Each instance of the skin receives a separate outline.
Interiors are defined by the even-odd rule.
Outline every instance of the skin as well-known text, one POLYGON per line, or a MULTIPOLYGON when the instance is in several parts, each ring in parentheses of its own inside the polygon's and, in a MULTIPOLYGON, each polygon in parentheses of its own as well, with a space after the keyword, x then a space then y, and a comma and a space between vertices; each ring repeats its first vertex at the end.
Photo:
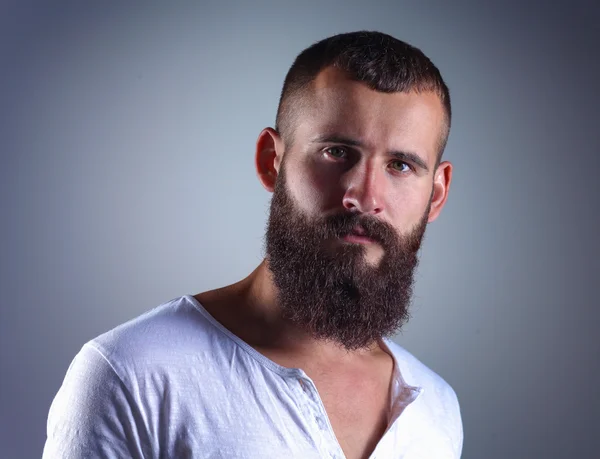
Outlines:
MULTIPOLYGON (((439 215, 446 201, 452 177, 452 164, 445 161, 436 166, 440 133, 444 126, 444 109, 435 93, 380 93, 349 79, 337 69, 327 67, 315 78, 307 107, 299 115, 291 146, 272 128, 263 129, 257 140, 255 161, 258 178, 267 191, 272 192, 284 157, 289 191, 298 208, 309 217, 318 217, 343 211, 367 213, 392 225, 399 234, 408 233, 419 221, 431 200, 428 222, 434 221, 439 215)), ((313 379, 325 406, 336 436, 348 458, 368 457, 385 431, 389 414, 389 390, 394 360, 375 343, 367 349, 349 352, 334 343, 319 341, 283 318, 277 303, 277 293, 265 260, 248 277, 233 285, 196 295, 200 303, 221 323, 268 358, 283 366, 301 368, 313 379), (352 403, 348 403, 347 393, 352 393, 352 403)), ((384 249, 373 242, 366 244, 365 258, 371 264, 378 264, 384 249)), ((327 247, 334 251, 339 244, 353 243, 341 240, 327 241, 327 247)))

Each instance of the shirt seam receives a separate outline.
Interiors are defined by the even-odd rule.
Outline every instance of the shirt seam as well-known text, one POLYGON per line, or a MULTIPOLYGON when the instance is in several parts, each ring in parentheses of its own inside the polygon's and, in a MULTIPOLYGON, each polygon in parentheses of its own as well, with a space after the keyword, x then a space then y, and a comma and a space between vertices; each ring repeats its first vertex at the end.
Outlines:
MULTIPOLYGON (((135 410, 140 419, 144 419, 143 414, 135 399, 132 392, 126 383, 124 379, 119 373, 113 364, 108 358, 105 353, 104 349, 99 349, 99 347, 103 347, 99 343, 93 342, 89 342, 84 345, 84 349, 87 346, 95 351, 103 360, 107 364, 123 386, 124 389, 127 393, 132 402, 132 409, 136 409, 135 410)), ((146 457, 144 454, 143 449, 140 449, 140 454, 142 458, 146 457)))
POLYGON ((244 341, 229 330, 219 322, 204 308, 200 302, 190 295, 184 295, 184 297, 194 308, 198 312, 209 321, 209 323, 221 333, 222 333, 261 365, 278 374, 285 377, 303 376, 303 371, 298 368, 291 368, 282 366, 272 361, 265 356, 261 354, 244 341))

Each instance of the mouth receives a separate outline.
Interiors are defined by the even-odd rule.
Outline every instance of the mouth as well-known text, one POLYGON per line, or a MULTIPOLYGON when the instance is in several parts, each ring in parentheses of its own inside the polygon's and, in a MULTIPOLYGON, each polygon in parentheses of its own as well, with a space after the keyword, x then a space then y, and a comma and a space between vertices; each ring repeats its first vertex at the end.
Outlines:
POLYGON ((340 238, 344 241, 349 243, 370 244, 374 243, 376 242, 372 239, 368 237, 357 235, 356 235, 352 233, 340 238))
POLYGON ((367 244, 371 244, 376 242, 375 240, 367 236, 365 230, 360 226, 356 226, 350 233, 342 237, 341 239, 346 242, 351 243, 367 244))

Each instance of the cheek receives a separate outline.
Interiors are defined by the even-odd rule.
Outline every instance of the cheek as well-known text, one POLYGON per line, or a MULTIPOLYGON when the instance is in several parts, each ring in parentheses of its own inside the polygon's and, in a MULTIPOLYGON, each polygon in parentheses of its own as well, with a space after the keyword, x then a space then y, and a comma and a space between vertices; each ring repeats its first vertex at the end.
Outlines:
POLYGON ((391 219, 398 228, 403 232, 409 230, 420 221, 427 208, 430 199, 431 189, 425 186, 407 186, 397 187, 390 192, 388 201, 386 206, 391 219))
POLYGON ((340 188, 339 184, 340 182, 339 177, 332 175, 331 171, 326 168, 308 164, 303 164, 299 169, 293 180, 289 180, 291 191, 297 202, 300 208, 307 212, 323 210, 328 210, 337 206, 341 206, 343 196, 343 192, 340 188))
POLYGON ((339 178, 332 175, 331 171, 329 171, 325 168, 317 168, 308 173, 309 181, 314 189, 316 194, 315 199, 318 195, 322 200, 324 196, 331 195, 339 182, 339 178))

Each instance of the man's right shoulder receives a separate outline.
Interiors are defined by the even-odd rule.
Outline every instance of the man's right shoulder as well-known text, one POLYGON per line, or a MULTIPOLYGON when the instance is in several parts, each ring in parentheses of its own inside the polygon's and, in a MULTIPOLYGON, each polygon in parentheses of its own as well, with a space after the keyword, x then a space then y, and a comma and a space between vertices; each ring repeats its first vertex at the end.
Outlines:
POLYGON ((167 362, 173 359, 177 360, 192 352, 199 354, 209 350, 215 341, 215 335, 221 339, 219 331, 214 326, 213 321, 196 301, 192 297, 185 295, 159 305, 143 314, 104 333, 86 343, 84 347, 92 347, 99 353, 118 371, 118 367, 140 369, 167 362))
MULTIPOLYGON (((71 362, 61 386, 53 401, 49 412, 47 428, 48 435, 44 451, 44 458, 67 457, 88 457, 91 450, 101 457, 148 457, 158 448, 156 439, 150 434, 166 416, 176 416, 167 409, 175 405, 180 388, 197 387, 216 373, 220 363, 219 359, 229 351, 228 343, 216 324, 192 297, 183 296, 165 303, 87 342, 71 362), (212 351, 220 348, 221 353, 212 351)), ((211 393, 197 392, 195 406, 200 406, 211 393)))

